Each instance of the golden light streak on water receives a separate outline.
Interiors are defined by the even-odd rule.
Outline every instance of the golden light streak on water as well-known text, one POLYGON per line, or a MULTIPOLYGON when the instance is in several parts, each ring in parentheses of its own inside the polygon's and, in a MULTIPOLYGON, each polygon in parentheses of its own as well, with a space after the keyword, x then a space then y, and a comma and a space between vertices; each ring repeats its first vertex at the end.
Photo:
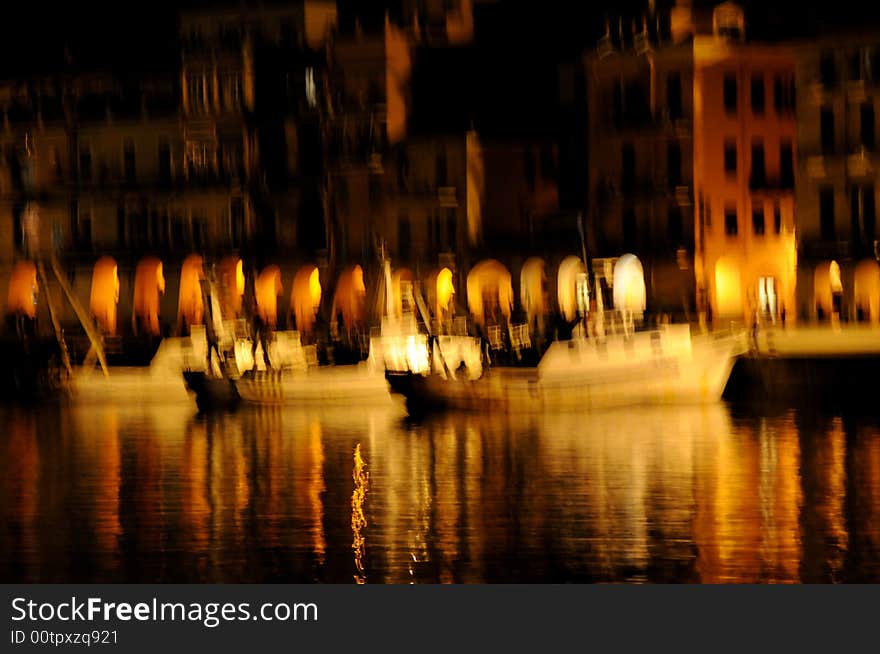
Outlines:
POLYGON ((369 474, 366 469, 366 463, 361 454, 361 444, 357 443, 354 453, 354 463, 353 472, 354 488, 351 500, 351 527, 353 536, 352 547, 356 572, 354 576, 355 583, 366 584, 366 577, 363 561, 365 553, 365 539, 362 532, 367 525, 367 521, 364 511, 364 504, 369 487, 369 474))

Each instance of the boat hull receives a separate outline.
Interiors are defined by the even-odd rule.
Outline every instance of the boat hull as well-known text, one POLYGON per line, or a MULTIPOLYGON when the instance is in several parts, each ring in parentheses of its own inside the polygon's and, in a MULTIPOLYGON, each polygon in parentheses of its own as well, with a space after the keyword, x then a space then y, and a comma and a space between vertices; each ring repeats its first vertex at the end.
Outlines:
POLYGON ((242 402, 254 404, 289 405, 325 403, 358 403, 391 402, 391 397, 388 384, 383 373, 365 364, 341 365, 313 368, 302 371, 263 371, 237 379, 234 383, 242 402))
POLYGON ((441 407, 474 410, 535 411, 586 410, 636 405, 655 405, 712 402, 720 400, 737 355, 743 350, 739 340, 706 338, 681 351, 645 356, 635 353, 630 356, 610 356, 604 360, 597 352, 574 353, 582 344, 559 343, 560 349, 535 369, 493 368, 476 381, 446 380, 438 375, 388 376, 393 389, 406 397, 410 406, 421 408, 441 407), (557 356, 574 362, 569 365, 556 361, 557 356))

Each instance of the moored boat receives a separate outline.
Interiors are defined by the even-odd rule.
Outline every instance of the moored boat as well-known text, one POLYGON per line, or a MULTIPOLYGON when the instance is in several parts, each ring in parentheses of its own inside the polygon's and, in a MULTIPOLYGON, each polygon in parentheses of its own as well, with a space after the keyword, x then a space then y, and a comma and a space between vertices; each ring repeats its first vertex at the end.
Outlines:
POLYGON ((536 368, 491 367, 476 381, 439 373, 399 375, 392 379, 393 389, 406 397, 410 405, 427 408, 444 407, 478 410, 497 408, 508 411, 531 410, 584 410, 646 404, 701 403, 720 399, 737 357, 747 350, 744 334, 729 333, 691 335, 689 325, 665 325, 655 330, 588 338, 584 336, 552 343, 536 368))

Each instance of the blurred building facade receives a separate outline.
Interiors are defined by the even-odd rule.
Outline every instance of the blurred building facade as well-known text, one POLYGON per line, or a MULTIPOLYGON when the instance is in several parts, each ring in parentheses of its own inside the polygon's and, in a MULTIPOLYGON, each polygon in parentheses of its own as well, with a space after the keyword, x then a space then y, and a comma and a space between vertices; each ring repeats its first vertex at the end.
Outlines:
POLYGON ((880 269, 877 262, 876 196, 880 171, 875 134, 877 127, 877 89, 880 82, 880 34, 857 33, 822 38, 817 42, 800 44, 797 50, 797 135, 798 141, 797 190, 799 259, 798 264, 798 311, 808 319, 818 321, 863 321, 877 324, 880 320, 880 269))
POLYGON ((747 42, 743 9, 729 1, 710 9, 694 9, 687 3, 645 14, 640 23, 608 22, 605 36, 586 58, 589 105, 592 110, 588 140, 592 256, 608 257, 631 251, 645 263, 649 310, 692 320, 699 314, 714 320, 752 321, 757 313, 774 322, 795 306, 794 187, 794 57, 789 47, 747 42))

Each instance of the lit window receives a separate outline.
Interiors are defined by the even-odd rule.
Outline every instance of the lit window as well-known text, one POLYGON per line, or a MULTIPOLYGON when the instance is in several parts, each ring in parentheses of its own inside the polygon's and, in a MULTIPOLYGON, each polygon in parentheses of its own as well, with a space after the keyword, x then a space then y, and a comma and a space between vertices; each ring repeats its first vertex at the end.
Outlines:
POLYGON ((317 103, 315 78, 314 75, 314 69, 311 67, 307 67, 305 73, 305 90, 307 102, 310 107, 315 107, 317 103))

